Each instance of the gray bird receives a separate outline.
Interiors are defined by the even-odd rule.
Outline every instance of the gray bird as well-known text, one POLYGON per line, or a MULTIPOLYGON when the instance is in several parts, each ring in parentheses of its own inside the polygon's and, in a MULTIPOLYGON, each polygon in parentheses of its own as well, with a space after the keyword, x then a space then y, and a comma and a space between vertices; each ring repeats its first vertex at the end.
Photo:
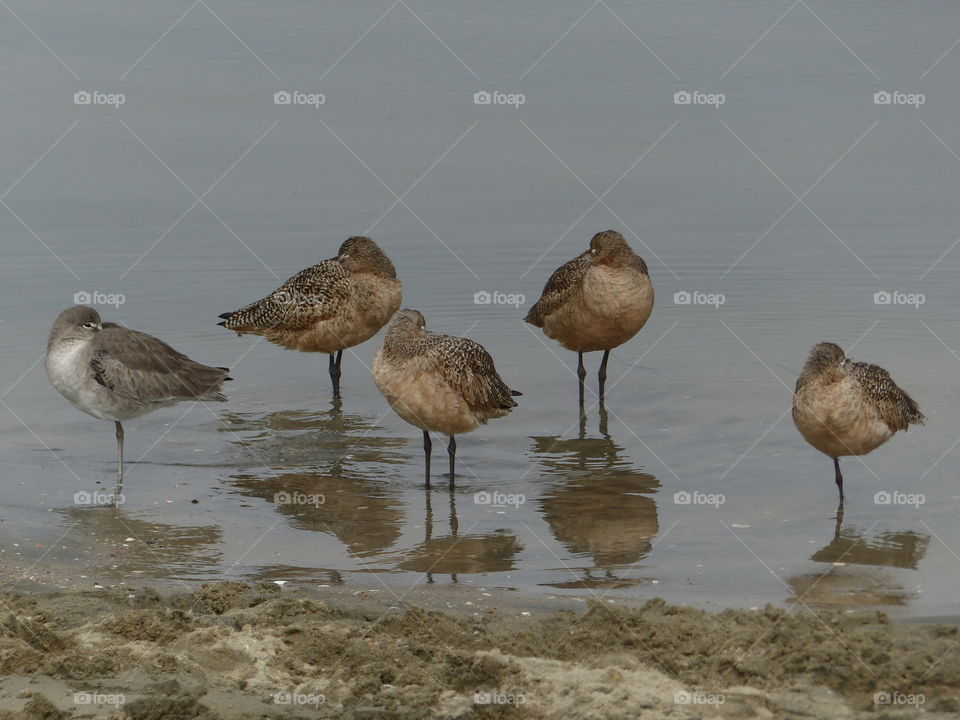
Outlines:
POLYGON ((118 492, 122 489, 124 432, 121 421, 138 417, 158 408, 172 405, 185 400, 227 401, 227 396, 220 392, 222 382, 230 380, 228 368, 207 366, 194 361, 155 337, 112 323, 103 323, 97 310, 79 305, 63 310, 55 321, 49 336, 45 365, 50 383, 77 408, 96 418, 114 421, 118 446, 118 492))

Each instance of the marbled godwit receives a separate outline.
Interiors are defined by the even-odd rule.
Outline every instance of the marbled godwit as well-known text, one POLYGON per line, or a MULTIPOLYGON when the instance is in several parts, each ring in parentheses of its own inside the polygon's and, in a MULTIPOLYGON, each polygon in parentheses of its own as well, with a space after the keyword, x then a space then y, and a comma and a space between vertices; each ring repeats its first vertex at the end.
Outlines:
POLYGON ((222 382, 230 380, 228 368, 207 366, 194 361, 155 337, 112 323, 102 323, 99 313, 90 307, 77 305, 61 312, 50 331, 45 364, 48 377, 53 386, 77 408, 96 418, 114 421, 118 446, 118 488, 122 489, 124 432, 121 421, 138 417, 155 409, 186 400, 227 401, 227 397, 220 392, 222 382))
POLYGON ((539 299, 524 318, 526 322, 543 329, 547 336, 558 341, 565 348, 578 353, 579 398, 583 406, 585 370, 583 363, 583 352, 604 351, 598 375, 600 401, 603 402, 607 363, 610 351, 631 339, 644 325, 651 314, 654 302, 654 292, 645 261, 634 253, 620 233, 609 230, 593 235, 588 250, 560 267, 549 278, 539 299))
POLYGON ((424 316, 416 310, 404 309, 394 315, 383 343, 373 362, 373 377, 378 388, 401 418, 423 431, 427 485, 430 481, 431 430, 449 435, 448 453, 451 484, 454 480, 456 444, 455 435, 472 431, 492 418, 505 416, 518 404, 512 398, 522 393, 510 389, 496 372, 492 358, 484 348, 472 340, 426 331, 424 316))
POLYGON ((899 430, 907 431, 909 424, 923 424, 926 420, 915 401, 894 383, 887 371, 875 365, 851 361, 837 344, 820 342, 811 349, 795 388, 792 413, 795 424, 805 440, 815 448, 833 459, 841 507, 844 499, 843 480, 839 465, 839 456, 867 454, 887 441, 899 430))
POLYGON ((218 324, 241 334, 249 333, 264 336, 271 342, 292 350, 329 353, 329 373, 332 381, 334 398, 340 398, 340 367, 343 351, 370 339, 385 325, 400 306, 402 295, 402 284, 397 280, 395 268, 387 256, 372 239, 358 236, 347 239, 341 246, 337 256, 299 272, 271 294, 238 310, 220 315, 225 321, 218 324))

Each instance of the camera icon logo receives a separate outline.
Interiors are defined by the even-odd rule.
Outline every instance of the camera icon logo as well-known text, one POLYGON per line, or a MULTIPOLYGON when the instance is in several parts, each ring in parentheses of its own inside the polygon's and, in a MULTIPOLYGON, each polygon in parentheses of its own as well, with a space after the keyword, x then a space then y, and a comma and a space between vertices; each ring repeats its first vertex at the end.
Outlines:
POLYGON ((490 92, 484 91, 479 91, 474 93, 473 98, 474 104, 479 105, 488 105, 492 103, 492 96, 490 92))
POLYGON ((679 491, 674 493, 673 499, 675 504, 682 505, 690 504, 692 500, 691 494, 687 491, 679 491))
POLYGON ((478 505, 490 505, 492 502, 492 496, 490 492, 484 491, 480 491, 474 494, 474 503, 478 505))
POLYGON ((673 295, 674 304, 679 305, 689 305, 692 301, 692 297, 690 293, 686 291, 678 291, 673 295))
POLYGON ((273 97, 273 101, 275 105, 287 105, 291 104, 292 100, 292 96, 290 92, 286 91, 279 91, 274 93, 273 97))
POLYGON ((488 305, 492 303, 492 294, 486 291, 479 291, 474 294, 473 298, 474 304, 483 305, 488 305))
POLYGON ((878 491, 874 496, 874 503, 878 505, 890 505, 892 502, 892 493, 885 491, 878 491))
POLYGON ((89 292, 85 291, 79 291, 73 295, 74 304, 82 305, 86 305, 90 304, 92 300, 92 296, 89 292))
POLYGON ((82 490, 74 493, 74 505, 88 505, 92 504, 93 498, 90 492, 82 490))
POLYGON ((291 504, 293 499, 290 493, 284 491, 274 494, 274 500, 275 504, 280 505, 287 505, 291 504))
POLYGON ((890 92, 886 91, 879 91, 874 93, 873 100, 875 105, 889 105, 892 101, 892 97, 890 92))
POLYGON ((874 703, 878 705, 887 705, 891 704, 891 698, 890 693, 881 691, 874 694, 874 703))
POLYGON ((692 100, 692 96, 690 92, 686 91, 679 91, 674 93, 673 100, 674 104, 679 105, 686 105, 691 104, 692 100))
POLYGON ((891 304, 892 298, 891 292, 883 291, 877 291, 873 297, 874 304, 881 305, 887 305, 891 304))
POLYGON ((475 692, 473 700, 474 704, 483 705, 488 705, 492 703, 492 694, 489 692, 475 692))
POLYGON ((674 703, 680 705, 686 705, 691 704, 692 700, 692 696, 690 692, 684 691, 677 691, 674 695, 674 703))
POLYGON ((79 91, 73 94, 73 100, 74 104, 79 105, 88 105, 92 103, 92 96, 90 92, 84 91, 79 91))

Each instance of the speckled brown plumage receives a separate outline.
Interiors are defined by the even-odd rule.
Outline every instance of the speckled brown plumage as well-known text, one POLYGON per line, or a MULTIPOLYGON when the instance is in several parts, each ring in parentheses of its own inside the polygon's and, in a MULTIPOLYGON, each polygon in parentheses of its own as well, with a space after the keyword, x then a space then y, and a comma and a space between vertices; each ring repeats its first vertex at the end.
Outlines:
MULTIPOLYGON (((507 415, 517 404, 513 397, 521 394, 510 389, 497 373, 492 357, 482 346, 470 339, 426 331, 424 315, 415 310, 404 309, 395 314, 390 324, 383 344, 374 359, 373 376, 378 388, 401 418, 424 431, 425 446, 429 448, 429 431, 440 432, 450 436, 451 481, 455 449, 454 435, 473 430, 490 419, 507 415)), ((429 449, 427 453, 427 476, 429 482, 429 449)))
POLYGON ((923 424, 926 419, 913 399, 894 382, 887 371, 878 366, 849 360, 840 347, 832 343, 819 343, 812 348, 796 384, 793 400, 792 416, 799 431, 812 446, 834 459, 836 481, 843 501, 842 477, 838 460, 841 456, 867 454, 884 443, 898 431, 907 430, 910 424, 923 424))
POLYGON ((261 335, 270 341, 288 349, 331 354, 330 373, 334 388, 334 396, 339 397, 339 364, 342 351, 359 344, 374 336, 389 320, 401 303, 402 289, 392 262, 372 239, 358 236, 349 238, 341 245, 338 255, 297 273, 271 294, 238 310, 220 315, 225 320, 219 324, 242 335, 246 333, 261 335))
POLYGON ((604 350, 599 376, 600 386, 599 398, 603 400, 606 365, 610 350, 630 340, 645 324, 653 309, 654 293, 647 266, 643 259, 636 255, 619 232, 608 230, 594 235, 587 251, 558 268, 549 278, 538 301, 531 308, 523 320, 542 329, 547 336, 558 341, 565 348, 579 353, 578 374, 580 381, 580 401, 583 405, 583 353, 604 350))

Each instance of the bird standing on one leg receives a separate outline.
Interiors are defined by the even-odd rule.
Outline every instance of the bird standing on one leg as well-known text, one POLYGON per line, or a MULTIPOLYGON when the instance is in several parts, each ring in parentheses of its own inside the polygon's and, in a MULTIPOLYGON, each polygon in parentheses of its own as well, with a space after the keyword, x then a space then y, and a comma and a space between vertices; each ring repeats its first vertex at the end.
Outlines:
POLYGON ((337 256, 306 269, 289 279, 271 294, 238 310, 220 315, 225 321, 218 324, 241 335, 248 333, 265 336, 267 340, 283 347, 300 351, 329 353, 329 371, 335 399, 340 397, 341 362, 343 351, 373 337, 389 320, 401 304, 402 286, 391 261, 372 239, 358 236, 347 239, 341 246, 337 256))
POLYGON ((620 233, 610 230, 595 235, 591 240, 589 249, 556 270, 547 282, 540 298, 532 307, 523 320, 542 329, 547 336, 556 340, 565 348, 578 353, 579 398, 581 408, 584 403, 584 383, 586 372, 583 362, 583 352, 604 351, 598 375, 600 403, 604 400, 607 362, 611 350, 630 340, 646 323, 653 309, 654 293, 646 262, 633 252, 620 233))
POLYGON ((378 388, 401 418, 423 431, 426 472, 426 484, 430 483, 431 431, 440 432, 449 436, 448 450, 450 483, 454 482, 456 447, 455 435, 472 431, 492 418, 506 416, 517 404, 513 397, 522 394, 510 389, 496 372, 492 358, 484 348, 472 340, 426 331, 424 315, 415 310, 405 309, 396 313, 390 323, 383 345, 376 354, 373 365, 373 377, 378 388))
POLYGON ((194 361, 155 337, 112 323, 102 323, 97 310, 84 306, 74 306, 60 313, 50 332, 45 364, 48 377, 52 385, 77 408, 97 418, 114 421, 118 446, 118 492, 122 490, 124 433, 121 421, 138 417, 155 409, 187 400, 227 401, 227 397, 220 392, 222 382, 230 380, 228 368, 207 366, 194 361))
POLYGON ((839 456, 865 455, 883 444, 899 430, 907 431, 909 424, 923 424, 926 419, 913 399, 896 385, 886 370, 875 365, 851 361, 840 347, 832 343, 819 343, 812 348, 796 384, 792 410, 794 422, 806 442, 833 459, 841 509, 844 501, 843 479, 839 464, 839 456))

